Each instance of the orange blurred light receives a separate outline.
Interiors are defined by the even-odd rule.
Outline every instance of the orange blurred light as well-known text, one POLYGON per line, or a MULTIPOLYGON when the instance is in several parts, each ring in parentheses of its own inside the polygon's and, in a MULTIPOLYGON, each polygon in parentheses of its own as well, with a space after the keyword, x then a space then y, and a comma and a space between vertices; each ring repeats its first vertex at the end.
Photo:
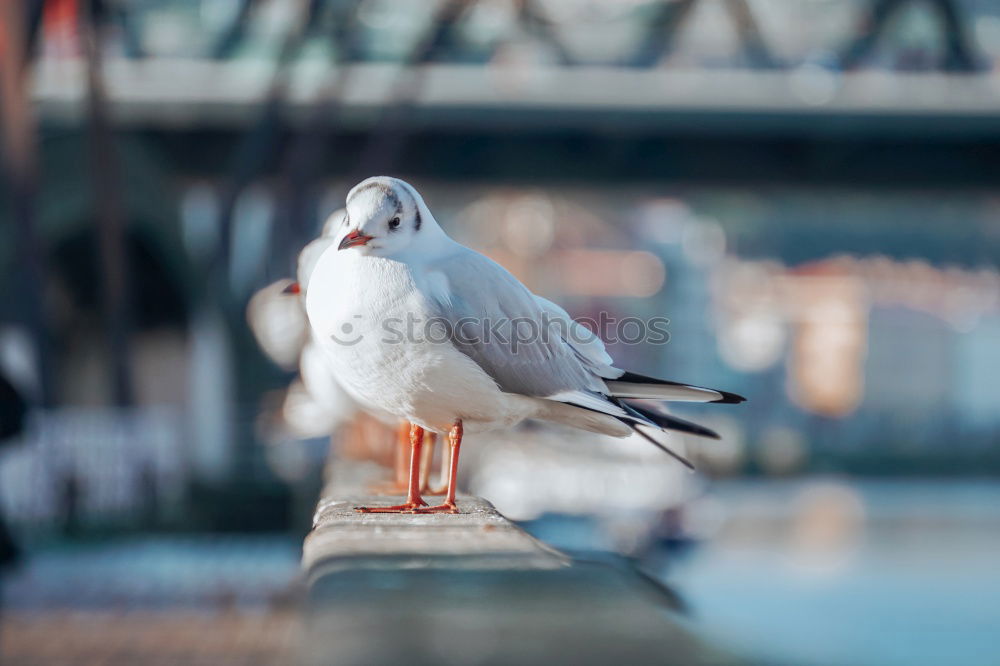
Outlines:
POLYGON ((809 411, 832 417, 846 416, 855 410, 862 400, 864 367, 867 344, 868 303, 861 279, 848 275, 814 276, 790 277, 796 323, 794 328, 792 352, 789 361, 789 395, 793 401, 809 411))
POLYGON ((548 260, 555 269, 554 273, 566 292, 590 296, 614 296, 647 297, 654 295, 662 288, 666 275, 665 266, 656 255, 643 251, 630 251, 578 249, 555 252, 548 260))

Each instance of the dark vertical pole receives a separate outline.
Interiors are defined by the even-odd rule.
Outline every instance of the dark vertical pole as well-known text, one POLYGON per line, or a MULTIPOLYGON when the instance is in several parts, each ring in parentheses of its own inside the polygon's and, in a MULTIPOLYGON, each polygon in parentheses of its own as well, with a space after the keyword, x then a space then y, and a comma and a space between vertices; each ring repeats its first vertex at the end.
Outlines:
MULTIPOLYGON (((7 187, 13 224, 15 228, 16 255, 19 259, 18 293, 19 309, 35 342, 36 364, 40 393, 38 398, 43 406, 50 406, 54 399, 52 382, 50 346, 42 302, 44 291, 41 257, 34 227, 34 207, 36 184, 35 129, 27 92, 27 59, 30 40, 27 18, 20 2, 0 2, 0 172, 7 187)), ((0 514, 0 603, 3 599, 3 570, 17 562, 19 550, 0 514)), ((0 388, 6 405, 11 408, 20 402, 21 415, 8 414, 8 419, 17 431, 22 426, 25 406, 12 386, 3 381, 0 388)), ((5 432, 0 437, 12 436, 16 432, 5 432)), ((4 617, 0 606, 0 629, 4 617)))
POLYGON ((89 124, 91 160, 102 272, 102 293, 107 351, 111 364, 113 403, 119 406, 131 405, 134 399, 130 363, 130 326, 126 256, 122 208, 120 171, 107 109, 107 103, 101 66, 102 24, 103 15, 100 1, 93 0, 81 16, 81 34, 87 62, 88 96, 87 103, 89 124))
MULTIPOLYGON (((262 102, 260 115, 254 126, 244 135, 233 154, 228 181, 223 187, 219 216, 219 242, 209 268, 211 281, 219 291, 219 302, 240 328, 244 328, 243 311, 245 300, 232 305, 228 277, 235 207, 241 193, 265 171, 279 150, 282 142, 283 122, 282 116, 286 98, 290 67, 304 40, 314 17, 311 12, 304 12, 285 36, 280 48, 266 97, 262 102)), ((247 21, 255 0, 248 0, 242 6, 239 21, 247 21)), ((245 32, 244 28, 234 28, 232 39, 238 39, 245 32)))
POLYGON ((40 392, 38 399, 42 406, 53 406, 55 399, 52 366, 51 335, 45 320, 44 305, 46 274, 43 255, 36 231, 36 214, 37 168, 35 123, 28 95, 28 18, 23 11, 24 5, 19 2, 0 2, 0 157, 11 204, 10 210, 15 231, 16 255, 19 261, 17 287, 18 309, 35 342, 36 366, 40 392))
MULTIPOLYGON (((219 241, 207 268, 207 287, 200 308, 221 311, 229 334, 228 342, 234 355, 240 356, 254 344, 245 322, 246 294, 232 292, 229 276, 235 208, 240 196, 249 185, 270 167, 283 142, 284 125, 283 118, 290 68, 306 36, 311 14, 300 10, 297 19, 284 36, 266 96, 262 101, 259 117, 252 128, 244 134, 233 154, 225 184, 221 187, 219 218, 219 241)), ((237 470, 253 468, 256 459, 254 447, 256 440, 252 421, 241 418, 243 405, 259 397, 253 392, 252 382, 247 380, 257 370, 252 363, 236 363, 233 368, 235 410, 236 420, 233 424, 231 457, 229 471, 233 479, 245 487, 252 487, 253 482, 241 477, 237 470)), ((238 27, 233 32, 233 43, 217 53, 222 58, 232 46, 237 46, 245 29, 238 27)), ((242 5, 240 21, 247 21, 257 0, 249 0, 242 5)), ((297 10, 304 7, 297 2, 297 10)))

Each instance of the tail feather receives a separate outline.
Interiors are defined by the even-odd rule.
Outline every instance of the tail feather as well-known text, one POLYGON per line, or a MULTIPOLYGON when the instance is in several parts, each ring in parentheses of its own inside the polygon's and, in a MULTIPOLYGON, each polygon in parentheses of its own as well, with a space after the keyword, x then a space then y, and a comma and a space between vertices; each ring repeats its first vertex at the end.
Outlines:
POLYGON ((622 400, 618 403, 627 406, 628 410, 635 412, 662 429, 673 430, 699 436, 715 439, 720 439, 719 435, 711 429, 689 421, 627 401, 622 400))
POLYGON ((639 435, 692 471, 696 469, 691 462, 639 428, 646 427, 663 431, 670 430, 720 440, 719 435, 711 429, 633 401, 635 399, 686 400, 690 401, 736 403, 744 401, 743 397, 735 394, 646 377, 634 373, 624 372, 618 381, 606 381, 612 395, 593 394, 584 392, 569 392, 546 397, 547 409, 539 416, 548 420, 569 424, 579 428, 622 437, 630 431, 639 435), (628 390, 614 391, 625 386, 628 390))
POLYGON ((675 401, 706 402, 733 404, 744 402, 744 397, 734 393, 655 378, 627 371, 614 380, 607 380, 606 384, 614 397, 675 401))
POLYGON ((605 411, 598 410, 591 406, 555 401, 545 401, 544 410, 539 417, 552 422, 565 424, 588 431, 618 437, 623 437, 629 434, 629 424, 621 417, 609 414, 605 411))
POLYGON ((643 425, 660 429, 677 429, 661 425, 663 415, 645 409, 622 400, 614 400, 614 402, 627 412, 629 416, 620 418, 633 432, 639 435, 692 471, 696 471, 694 465, 684 457, 657 440, 647 433, 640 430, 639 426, 643 425))

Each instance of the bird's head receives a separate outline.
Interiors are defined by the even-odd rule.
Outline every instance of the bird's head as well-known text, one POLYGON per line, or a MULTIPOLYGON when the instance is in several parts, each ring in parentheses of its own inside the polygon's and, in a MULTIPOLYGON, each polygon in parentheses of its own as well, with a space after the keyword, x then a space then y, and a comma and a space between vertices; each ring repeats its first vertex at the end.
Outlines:
POLYGON ((439 229, 416 190, 404 181, 390 177, 379 176, 366 179, 354 187, 347 195, 346 210, 338 250, 354 249, 368 255, 379 256, 391 256, 400 254, 439 229))

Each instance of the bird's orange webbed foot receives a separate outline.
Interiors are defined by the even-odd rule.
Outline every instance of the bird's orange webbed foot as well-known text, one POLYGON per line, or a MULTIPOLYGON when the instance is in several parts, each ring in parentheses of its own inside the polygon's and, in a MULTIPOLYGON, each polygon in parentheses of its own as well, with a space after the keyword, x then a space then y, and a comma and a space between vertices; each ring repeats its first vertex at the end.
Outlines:
POLYGON ((410 513, 421 512, 428 506, 426 502, 419 500, 415 502, 407 502, 402 504, 385 507, 355 507, 354 510, 360 513, 410 513))

